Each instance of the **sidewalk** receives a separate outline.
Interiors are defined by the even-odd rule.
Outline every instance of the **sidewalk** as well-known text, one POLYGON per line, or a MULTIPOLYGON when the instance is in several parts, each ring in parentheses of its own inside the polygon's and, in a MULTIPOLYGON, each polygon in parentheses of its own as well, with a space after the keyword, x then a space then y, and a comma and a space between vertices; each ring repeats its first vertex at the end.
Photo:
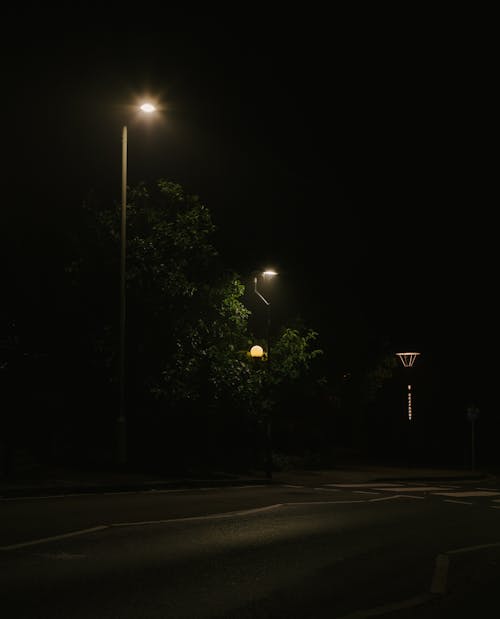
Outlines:
POLYGON ((298 470, 274 472, 272 479, 267 479, 263 471, 254 471, 244 474, 234 474, 222 472, 215 472, 209 475, 197 476, 175 477, 129 472, 107 471, 90 471, 66 469, 52 469, 0 478, 0 498, 6 498, 77 493, 133 491, 151 489, 180 489, 206 487, 222 487, 258 484, 292 484, 314 486, 337 483, 374 483, 382 481, 429 482, 462 481, 474 483, 494 482, 498 477, 492 472, 477 470, 434 468, 412 468, 372 465, 342 465, 337 468, 325 470, 298 470))

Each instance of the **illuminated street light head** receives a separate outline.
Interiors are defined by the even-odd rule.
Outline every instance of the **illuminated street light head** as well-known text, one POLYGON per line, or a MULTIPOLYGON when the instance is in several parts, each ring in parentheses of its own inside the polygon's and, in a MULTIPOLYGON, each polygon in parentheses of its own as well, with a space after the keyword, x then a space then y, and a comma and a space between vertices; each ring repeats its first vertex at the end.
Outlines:
POLYGON ((152 104, 147 102, 145 103, 144 103, 140 106, 140 110, 146 113, 152 113, 156 111, 156 107, 152 104))
POLYGON ((250 352, 250 356, 253 358, 261 358, 265 355, 264 354, 263 348, 259 345, 255 345, 251 347, 250 352))
POLYGON ((277 275, 278 273, 275 271, 271 269, 270 269, 262 272, 262 276, 265 277, 272 277, 277 275))
POLYGON ((420 353, 418 352, 398 352, 400 353, 396 353, 396 354, 400 359, 404 367, 412 367, 415 361, 416 357, 420 355, 420 353))

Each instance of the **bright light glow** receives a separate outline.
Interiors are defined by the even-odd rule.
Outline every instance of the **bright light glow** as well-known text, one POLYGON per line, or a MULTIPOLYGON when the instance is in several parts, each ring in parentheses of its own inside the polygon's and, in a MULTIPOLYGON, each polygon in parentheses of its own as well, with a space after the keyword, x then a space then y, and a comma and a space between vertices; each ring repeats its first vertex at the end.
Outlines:
POLYGON ((146 113, 152 113, 156 111, 156 109, 154 105, 150 103, 145 103, 140 106, 140 108, 141 110, 146 113))
POLYGON ((262 358, 264 354, 263 348, 259 345, 255 345, 250 349, 250 353, 251 357, 256 358, 262 358))
POLYGON ((269 277, 276 276, 278 273, 275 271, 271 269, 272 270, 267 270, 263 271, 262 275, 265 277, 269 277))

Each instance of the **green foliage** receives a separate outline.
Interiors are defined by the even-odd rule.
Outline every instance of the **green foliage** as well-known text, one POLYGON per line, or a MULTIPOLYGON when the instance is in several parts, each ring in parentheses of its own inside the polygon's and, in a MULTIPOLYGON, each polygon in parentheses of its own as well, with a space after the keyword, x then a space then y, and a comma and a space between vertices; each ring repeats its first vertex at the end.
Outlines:
POLYGON ((308 330, 303 334, 297 329, 285 327, 283 330, 279 339, 274 345, 272 349, 271 362, 271 380, 274 384, 278 384, 292 380, 297 380, 302 374, 310 369, 312 360, 320 355, 324 352, 319 349, 312 349, 311 347, 318 335, 314 330, 308 330))
MULTIPOLYGON (((236 274, 226 268, 212 242, 215 228, 208 210, 197 196, 189 195, 176 183, 161 179, 151 186, 142 183, 128 191, 126 265, 126 309, 127 417, 138 420, 146 410, 157 428, 167 428, 171 424, 187 428, 190 422, 211 432, 232 427, 234 431, 249 435, 249 427, 275 408, 280 399, 315 380, 311 364, 322 352, 313 346, 318 334, 313 330, 285 328, 272 346, 270 361, 256 361, 249 357, 248 351, 254 340, 248 330, 249 311, 241 301, 246 289, 236 274)), ((117 387, 119 308, 120 236, 121 210, 118 206, 107 210, 86 207, 79 238, 75 240, 75 257, 66 270, 79 292, 74 301, 92 317, 74 322, 82 328, 82 338, 92 342, 92 356, 103 375, 109 375, 113 389, 117 387)))
POLYGON ((259 389, 261 399, 261 411, 267 414, 272 412, 276 408, 278 401, 288 399, 287 394, 295 391, 298 386, 305 389, 305 383, 309 380, 320 382, 324 380, 311 371, 313 361, 324 352, 319 349, 313 348, 313 344, 317 338, 318 334, 312 330, 301 331, 295 328, 284 327, 278 339, 271 347, 269 358, 260 368, 264 371, 259 389))
POLYGON ((176 331, 177 337, 172 354, 165 360, 160 379, 153 388, 154 394, 173 404, 184 401, 202 401, 207 408, 214 408, 224 401, 245 399, 247 381, 249 370, 246 360, 246 352, 241 352, 247 345, 246 329, 249 312, 239 300, 244 291, 243 286, 234 275, 220 280, 217 285, 200 289, 200 294, 193 299, 196 303, 197 315, 191 314, 189 321, 180 316, 176 331))
MULTIPOLYGON (((209 211, 196 196, 186 194, 180 185, 161 179, 152 187, 141 184, 129 192, 130 202, 127 208, 128 235, 127 254, 127 276, 128 324, 132 352, 147 392, 172 407, 180 403, 205 401, 208 408, 214 408, 230 394, 233 398, 241 390, 240 385, 248 368, 237 351, 246 345, 246 328, 249 312, 240 301, 245 289, 235 274, 224 270, 211 239, 215 229, 209 211)), ((116 214, 105 213, 101 222, 112 232, 118 224, 116 214)))

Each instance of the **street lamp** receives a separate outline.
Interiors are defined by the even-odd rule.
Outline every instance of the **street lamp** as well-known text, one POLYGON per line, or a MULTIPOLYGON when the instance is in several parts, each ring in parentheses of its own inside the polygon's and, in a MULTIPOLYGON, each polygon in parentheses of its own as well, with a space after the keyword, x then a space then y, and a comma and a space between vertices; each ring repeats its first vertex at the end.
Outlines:
MULTIPOLYGON (((126 395, 125 344, 126 338, 126 214, 127 192, 127 126, 124 125, 122 131, 122 179, 121 226, 120 278, 120 334, 119 357, 119 386, 120 390, 119 407, 119 415, 117 419, 117 452, 116 456, 119 464, 122 465, 127 462, 127 440, 126 417, 126 409, 125 405, 126 395)), ((155 113, 156 109, 154 105, 150 103, 143 103, 138 109, 145 114, 155 113)))
POLYGON ((250 351, 250 355, 252 359, 260 359, 262 360, 264 353, 263 348, 259 345, 255 345, 251 347, 250 351))
MULTIPOLYGON (((411 430, 413 414, 412 407, 412 386, 408 381, 407 388, 407 410, 408 420, 410 423, 408 426, 407 432, 408 466, 411 467, 414 440, 412 436, 414 432, 411 430)), ((419 352, 400 352, 396 354, 400 359, 405 368, 412 368, 416 359, 420 354, 419 352)))
MULTIPOLYGON (((264 302, 267 308, 267 324, 266 329, 267 357, 267 368, 268 380, 270 376, 270 337, 271 315, 271 304, 261 293, 258 288, 258 274, 256 274, 254 278, 254 291, 259 298, 264 302)), ((266 477, 270 479, 272 478, 272 420, 270 411, 269 410, 267 416, 266 439, 266 445, 267 449, 266 460, 266 477)), ((264 280, 276 276, 277 272, 271 269, 261 272, 260 275, 264 280)))
MULTIPOLYGON (((401 352, 396 354, 400 359, 404 367, 413 367, 416 357, 421 354, 418 352, 401 352)), ((412 390, 411 383, 407 385, 408 390, 407 394, 408 416, 408 420, 411 421, 412 419, 412 390)))
MULTIPOLYGON (((267 352, 267 356, 268 362, 270 355, 270 334, 271 312, 271 307, 270 303, 261 293, 258 289, 258 274, 254 278, 254 290, 258 297, 266 304, 267 308, 267 319, 266 336, 267 352)), ((260 273, 260 274, 264 280, 276 276, 277 272, 273 270, 266 270, 260 273)))

